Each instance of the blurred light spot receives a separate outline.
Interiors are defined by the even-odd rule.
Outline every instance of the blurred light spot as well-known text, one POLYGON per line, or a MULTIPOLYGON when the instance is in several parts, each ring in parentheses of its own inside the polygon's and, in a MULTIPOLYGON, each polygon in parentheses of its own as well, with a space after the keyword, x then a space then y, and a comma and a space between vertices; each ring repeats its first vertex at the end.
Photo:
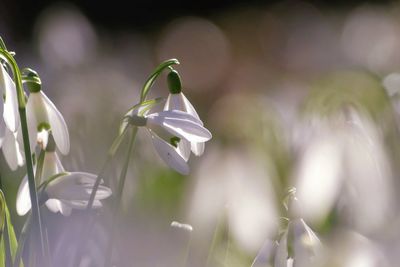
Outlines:
POLYGON ((400 91, 400 73, 392 73, 390 74, 384 78, 383 83, 384 86, 389 96, 392 97, 396 95, 399 95, 400 91))
POLYGON ((92 26, 85 16, 74 8, 62 5, 57 5, 51 7, 43 12, 36 26, 40 52, 41 56, 46 63, 51 64, 51 66, 73 66, 81 64, 87 60, 95 54, 97 38, 92 26))
POLYGON ((334 203, 341 187, 342 174, 341 145, 336 135, 326 134, 322 136, 315 138, 313 142, 309 144, 303 156, 298 169, 297 179, 297 194, 302 209, 300 211, 306 220, 320 223, 327 215, 334 203))
POLYGON ((157 46, 158 60, 164 60, 170 58, 176 58, 182 63, 179 68, 183 81, 183 85, 190 88, 198 90, 206 90, 218 85, 226 74, 230 61, 230 49, 228 41, 224 34, 216 25, 209 21, 201 18, 188 17, 176 20, 167 26, 157 46))
POLYGON ((361 8, 356 10, 350 15, 345 24, 342 36, 342 46, 346 55, 352 62, 356 64, 377 72, 384 71, 392 68, 398 64, 400 58, 398 52, 400 48, 400 39, 398 26, 393 18, 381 10, 369 8, 361 8))
POLYGON ((285 30, 287 38, 283 55, 285 67, 298 71, 305 72, 303 71, 320 72, 330 68, 335 64, 338 59, 339 49, 337 49, 337 37, 332 24, 316 7, 309 3, 300 2, 289 8, 289 12, 285 18, 286 28, 285 30))

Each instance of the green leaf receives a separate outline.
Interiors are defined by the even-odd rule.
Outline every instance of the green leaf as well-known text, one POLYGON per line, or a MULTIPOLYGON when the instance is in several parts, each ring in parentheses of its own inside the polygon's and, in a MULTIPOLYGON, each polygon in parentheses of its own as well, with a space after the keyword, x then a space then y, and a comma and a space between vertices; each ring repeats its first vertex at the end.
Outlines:
MULTIPOLYGON (((1 210, 0 211, 1 221, 0 225, 2 226, 2 233, 0 245, 0 266, 11 266, 12 261, 10 258, 10 253, 13 259, 14 258, 18 247, 18 244, 13 225, 11 221, 10 214, 2 191, 0 191, 0 206, 1 210)), ((19 266, 23 267, 22 261, 19 266)))

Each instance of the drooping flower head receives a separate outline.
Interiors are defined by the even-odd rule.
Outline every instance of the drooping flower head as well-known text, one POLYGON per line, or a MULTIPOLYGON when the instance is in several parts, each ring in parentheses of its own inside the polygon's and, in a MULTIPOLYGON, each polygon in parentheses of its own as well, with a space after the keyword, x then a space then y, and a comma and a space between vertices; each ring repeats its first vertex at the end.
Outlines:
MULTIPOLYGON (((168 85, 170 93, 165 104, 164 109, 165 111, 172 110, 177 110, 185 112, 191 115, 196 118, 201 125, 204 125, 200 118, 198 114, 193 106, 182 92, 182 88, 180 76, 176 70, 172 70, 168 75, 168 85)), ((191 150, 196 156, 200 156, 204 153, 205 142, 198 142, 192 141, 188 144, 182 144, 183 150, 183 154, 185 158, 189 158, 191 150)), ((187 142, 186 140, 182 140, 183 143, 187 142)))
POLYGON ((27 70, 30 72, 27 74, 32 76, 36 79, 35 83, 27 83, 30 92, 26 107, 30 142, 32 150, 38 144, 45 149, 47 145, 49 132, 51 131, 56 144, 61 153, 65 155, 69 153, 70 145, 68 128, 62 115, 48 97, 44 93, 41 89, 40 80, 37 75, 33 70, 27 70))
POLYGON ((20 148, 19 144, 17 141, 17 135, 20 134, 18 130, 20 129, 20 123, 18 111, 18 105, 17 94, 15 84, 3 65, 0 62, 0 93, 4 104, 0 106, 0 110, 3 115, 3 120, 0 120, 0 147, 2 151, 6 161, 11 170, 16 170, 18 166, 22 166, 24 163, 23 157, 20 148))
POLYGON ((142 116, 138 116, 136 111, 131 112, 130 116, 130 120, 133 125, 146 127, 150 134, 151 135, 153 144, 158 154, 165 163, 175 170, 182 174, 187 175, 189 172, 189 168, 187 163, 188 157, 185 156, 185 151, 191 147, 184 146, 193 142, 205 142, 211 139, 212 135, 207 129, 203 127, 201 122, 195 117, 185 112, 177 110, 173 110, 169 111, 163 111, 154 113, 146 114, 142 116))
MULTIPOLYGON (((82 209, 86 208, 93 187, 96 179, 96 175, 84 172, 66 172, 55 150, 55 143, 51 134, 44 156, 40 185, 39 187, 42 191, 42 197, 41 201, 44 202, 48 209, 55 213, 59 212, 66 217, 71 214, 72 209, 82 209)), ((17 213, 22 216, 26 214, 31 208, 31 204, 29 194, 29 189, 27 177, 22 180, 17 195, 17 213)), ((111 195, 111 190, 101 184, 96 193, 93 207, 98 208, 102 206, 100 200, 107 198, 111 195)))

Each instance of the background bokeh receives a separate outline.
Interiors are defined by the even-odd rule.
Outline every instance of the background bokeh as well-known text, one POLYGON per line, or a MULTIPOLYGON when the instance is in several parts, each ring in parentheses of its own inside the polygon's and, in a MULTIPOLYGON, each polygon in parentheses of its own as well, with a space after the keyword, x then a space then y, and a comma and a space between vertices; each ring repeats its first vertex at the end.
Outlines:
MULTIPOLYGON (((204 1, 198 7, 182 1, 166 2, 159 5, 154 0, 134 3, 87 1, 56 2, 40 1, 36 3, 2 0, 0 11, 0 33, 10 50, 15 51, 19 67, 30 67, 38 71, 43 83, 43 89, 61 111, 69 127, 71 139, 71 153, 61 159, 66 170, 98 173, 106 158, 107 151, 117 133, 121 118, 130 107, 137 103, 141 87, 153 68, 165 59, 178 58, 181 64, 177 68, 182 77, 185 95, 189 98, 213 136, 201 158, 190 158, 191 175, 184 177, 167 168, 157 156, 145 131, 140 131, 124 190, 123 205, 120 219, 115 222, 118 236, 113 260, 117 266, 179 266, 189 243, 187 266, 250 266, 265 241, 278 239, 283 217, 288 216, 283 204, 288 188, 297 187, 300 208, 297 210, 331 253, 324 256, 320 266, 397 266, 400 245, 399 214, 399 107, 396 97, 400 86, 399 70, 400 66, 400 6, 399 2, 324 1, 204 1), (193 225, 193 232, 169 227, 173 220, 193 225)), ((66 219, 43 208, 55 266, 71 266, 70 249, 80 239, 77 235, 85 217, 79 210, 66 219)), ((101 266, 103 251, 112 221, 110 207, 106 204, 97 226, 86 260, 81 266, 101 266)), ((23 223, 14 211, 15 192, 24 173, 23 168, 13 173, 9 171, 1 154, 1 174, 17 232, 23 223)), ((125 153, 123 145, 107 172, 108 182, 115 189, 125 153)), ((168 95, 165 76, 161 76, 151 93, 154 97, 168 95)))

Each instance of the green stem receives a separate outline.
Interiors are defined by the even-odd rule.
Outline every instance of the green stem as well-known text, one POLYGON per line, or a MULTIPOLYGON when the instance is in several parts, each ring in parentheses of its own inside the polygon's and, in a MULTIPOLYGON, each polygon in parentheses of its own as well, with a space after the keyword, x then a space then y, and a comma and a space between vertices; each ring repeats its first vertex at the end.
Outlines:
POLYGON ((212 258, 213 258, 217 244, 219 240, 224 221, 224 214, 221 214, 218 218, 214 231, 213 236, 208 254, 206 262, 206 267, 210 266, 212 258))
POLYGON ((21 231, 18 242, 18 247, 16 253, 14 264, 14 267, 19 267, 20 265, 22 255, 26 239, 28 235, 30 229, 32 218, 31 214, 30 212, 26 219, 25 223, 21 231))
POLYGON ((6 51, 0 48, 0 56, 10 65, 12 69, 17 92, 19 112, 23 139, 28 180, 30 195, 31 202, 32 206, 32 214, 35 228, 34 226, 35 232, 39 235, 40 243, 40 255, 43 256, 44 254, 44 246, 42 230, 40 213, 34 175, 33 168, 29 138, 28 128, 27 124, 25 96, 22 84, 21 75, 20 71, 16 62, 12 56, 6 51))
MULTIPOLYGON (((3 240, 5 252, 5 267, 11 267, 12 265, 12 258, 10 246, 10 240, 8 228, 7 212, 5 212, 4 215, 4 222, 3 229, 4 229, 2 237, 3 237, 3 240)), ((1 174, 0 176, 0 187, 3 192, 5 192, 4 191, 1 174)), ((0 231, 1 233, 1 228, 0 231)))
POLYGON ((127 152, 124 164, 122 168, 118 185, 116 197, 114 204, 112 217, 112 221, 110 233, 110 239, 109 239, 106 251, 104 265, 104 267, 111 266, 113 250, 113 245, 115 237, 115 227, 119 211, 122 198, 123 191, 127 173, 134 145, 134 143, 138 129, 136 126, 132 130, 132 134, 130 138, 127 152))

